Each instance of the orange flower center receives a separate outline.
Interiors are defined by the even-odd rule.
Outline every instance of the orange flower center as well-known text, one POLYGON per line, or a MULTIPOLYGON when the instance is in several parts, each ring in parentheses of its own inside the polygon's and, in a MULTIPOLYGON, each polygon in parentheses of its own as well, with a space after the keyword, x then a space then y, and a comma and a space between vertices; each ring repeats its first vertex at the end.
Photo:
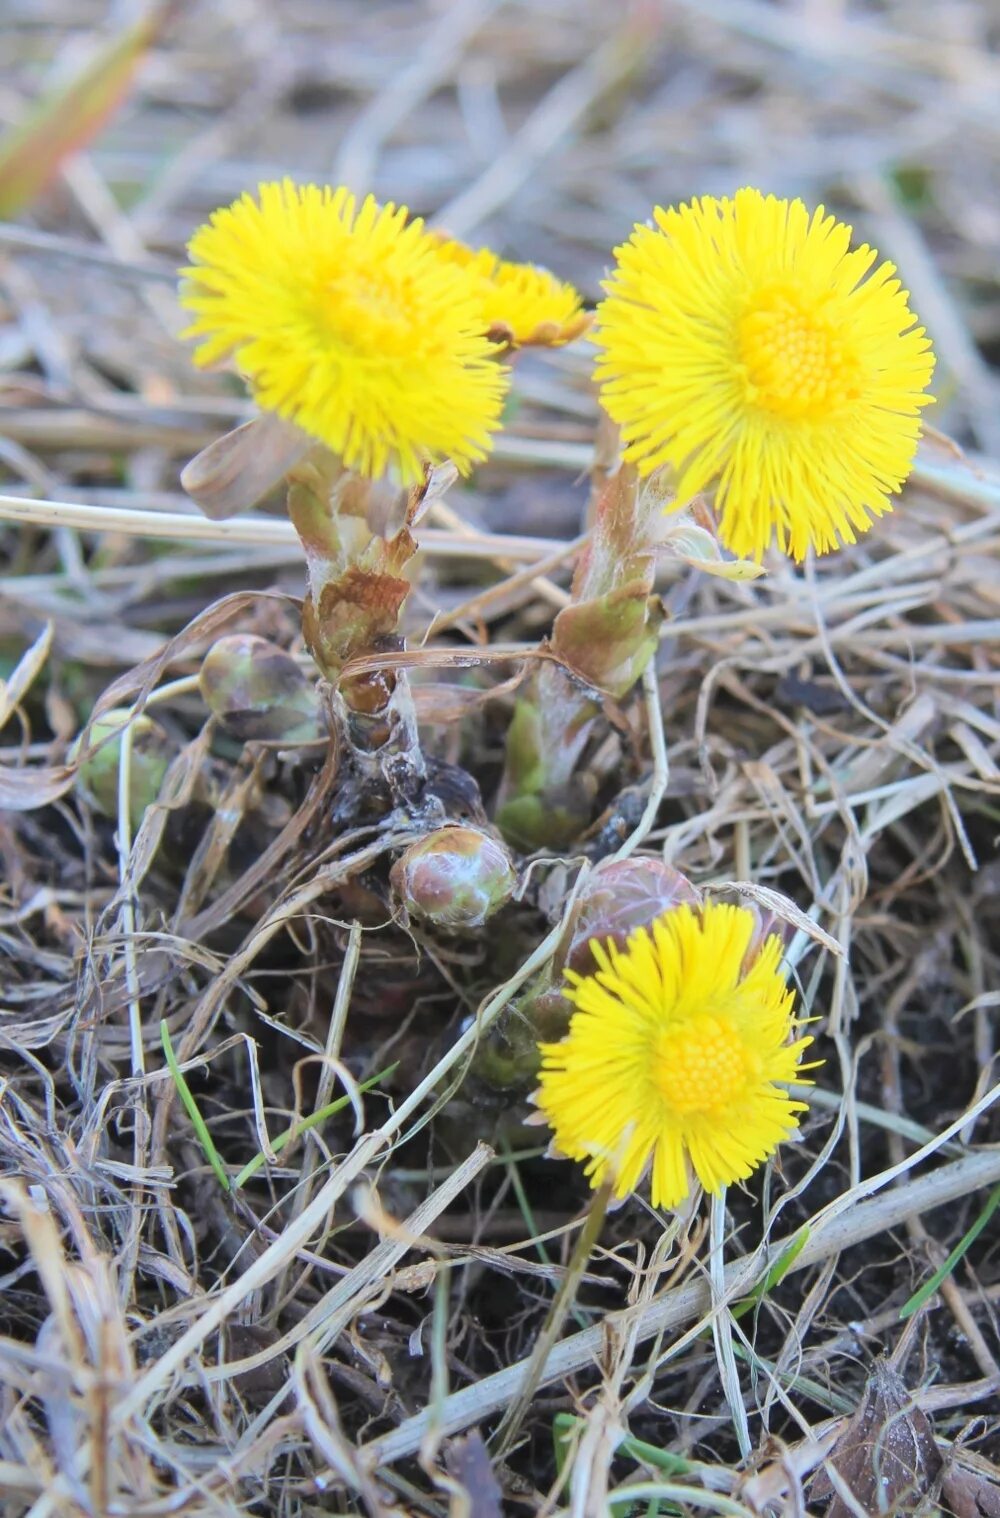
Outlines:
POLYGON ((742 1040, 729 1023, 707 1014, 686 1021, 682 1029, 667 1034, 661 1039, 654 1068, 654 1082, 658 1091, 675 1114, 684 1116, 716 1112, 730 1104, 745 1088, 748 1073, 746 1051, 742 1040))
POLYGON ((748 400, 779 418, 817 420, 839 409, 860 394, 860 370, 857 359, 815 302, 808 302, 784 287, 770 288, 760 296, 739 322, 739 351, 746 378, 748 400))

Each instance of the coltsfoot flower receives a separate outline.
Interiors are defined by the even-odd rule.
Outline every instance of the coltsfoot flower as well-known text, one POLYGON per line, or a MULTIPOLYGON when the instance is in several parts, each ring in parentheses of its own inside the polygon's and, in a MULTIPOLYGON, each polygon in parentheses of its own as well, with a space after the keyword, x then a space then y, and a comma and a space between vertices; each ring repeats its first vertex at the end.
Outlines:
POLYGON ((813 1039, 792 1036, 801 1024, 793 1015, 793 995, 781 972, 782 942, 775 934, 759 942, 757 915, 744 907, 710 903, 699 909, 684 903, 631 934, 624 949, 591 941, 598 969, 586 977, 567 969, 565 995, 575 1007, 565 1039, 541 1044, 542 1068, 536 1100, 561 1154, 584 1163, 593 1188, 610 1178, 619 1199, 633 1191, 649 1166, 653 1206, 675 1207, 689 1195, 692 1173, 711 1194, 750 1175, 795 1128, 806 1104, 792 1099, 781 1086, 801 1080, 801 1055, 813 1039))
POLYGON ((485 328, 493 339, 514 347, 533 346, 563 346, 581 335, 590 325, 593 315, 583 310, 581 297, 573 286, 560 280, 548 270, 532 264, 505 261, 488 248, 475 250, 458 240, 442 239, 439 243, 439 255, 476 281, 485 328))
POLYGON ((911 469, 934 362, 929 340, 917 322, 893 266, 866 245, 850 250, 851 229, 823 211, 745 187, 733 199, 705 197, 673 209, 654 208, 655 227, 639 225, 621 248, 597 315, 595 341, 602 352, 596 372, 605 406, 622 430, 627 457, 645 474, 667 464, 677 476, 677 508, 715 481, 721 540, 738 556, 760 559, 772 538, 797 559, 853 541, 890 507, 911 469))
POLYGON ((436 241, 401 207, 379 204, 370 196, 358 206, 350 191, 284 182, 260 184, 257 199, 248 193, 214 214, 189 242, 190 266, 182 271, 181 302, 195 318, 183 335, 200 339, 194 362, 203 367, 231 358, 248 383, 259 406, 290 421, 337 453, 349 469, 375 479, 392 466, 405 484, 419 482, 426 462, 451 458, 462 471, 486 455, 499 421, 508 379, 485 332, 477 282, 439 258, 436 241))

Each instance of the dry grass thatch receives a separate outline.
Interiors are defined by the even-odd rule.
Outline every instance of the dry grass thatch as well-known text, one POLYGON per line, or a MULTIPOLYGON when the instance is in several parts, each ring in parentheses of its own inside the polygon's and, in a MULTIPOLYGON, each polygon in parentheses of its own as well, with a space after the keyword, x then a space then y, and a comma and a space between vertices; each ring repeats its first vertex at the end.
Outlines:
MULTIPOLYGON (((995 1054, 1000 952, 1000 468, 998 220, 998 17, 988 4, 634 0, 630 3, 195 0, 175 8, 125 107, 16 225, 0 226, 0 640, 2 716, 0 950, 0 1488, 9 1514, 570 1514, 1000 1512, 1000 1157, 995 1054), (300 653, 301 550, 278 505, 218 523, 198 516, 178 487, 179 467, 248 409, 233 384, 189 369, 171 284, 184 239, 211 208, 261 179, 285 174, 345 182, 405 201, 455 232, 552 265, 594 299, 611 247, 651 205, 749 182, 836 206, 901 267, 941 355, 935 421, 967 450, 930 438, 900 507, 853 550, 741 586, 664 562, 657 581, 668 611, 655 678, 610 717, 592 761, 607 825, 580 858, 634 849, 682 867, 702 888, 734 883, 788 922, 789 955, 825 1061, 800 1143, 725 1205, 666 1220, 637 1197, 607 1217, 587 1258, 588 1192, 575 1167, 543 1159, 522 1090, 498 1090, 475 1061, 560 938, 575 862, 536 862, 498 928, 464 940, 401 931, 384 904, 394 834, 331 817, 337 755, 233 741, 206 720, 196 671, 219 631, 252 630, 300 653), (129 741, 110 818, 72 784, 67 747, 98 704, 137 704, 157 722, 172 757, 158 805, 131 819, 129 741), (969 1248, 915 1314, 900 1310, 961 1240, 969 1248), (179 1095, 185 1080, 210 1147, 179 1095)), ((586 349, 567 349, 521 366, 516 414, 491 463, 429 515, 407 614, 415 691, 429 751, 495 789, 514 682, 562 603, 583 532, 596 416, 586 349)), ((96 0, 14 0, 8 10, 0 114, 12 120, 48 77, 73 66, 107 17, 96 0)))

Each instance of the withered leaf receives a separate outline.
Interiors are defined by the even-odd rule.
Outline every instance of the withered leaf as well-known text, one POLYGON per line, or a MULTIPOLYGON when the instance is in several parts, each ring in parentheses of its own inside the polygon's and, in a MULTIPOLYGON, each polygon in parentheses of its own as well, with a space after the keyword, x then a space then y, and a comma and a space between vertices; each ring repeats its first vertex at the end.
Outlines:
POLYGON ((1000 1486, 976 1472, 961 1469, 953 1463, 942 1480, 942 1510, 956 1518, 1000 1518, 1000 1486))
POLYGON ((55 800, 69 790, 75 779, 76 765, 61 765, 49 767, 25 767, 18 769, 4 765, 0 769, 0 810, 25 811, 40 808, 55 800))
POLYGON ((310 439, 297 428, 272 413, 263 413, 213 441, 185 466, 180 475, 181 486, 211 520, 223 520, 253 506, 273 489, 312 446, 310 439))
POLYGON ((24 653, 8 679, 0 679, 0 728, 4 725, 25 695, 43 667, 51 648, 54 628, 50 620, 45 625, 36 640, 24 653))
POLYGON ((424 481, 410 490, 408 494, 404 520, 405 527, 409 528, 418 524, 433 504, 442 499, 458 478, 458 470, 450 460, 442 464, 428 469, 424 481))
POLYGON ((915 1404, 905 1383, 885 1358, 877 1360, 872 1367, 862 1401, 835 1444, 825 1468, 819 1472, 812 1486, 812 1498, 821 1500, 833 1494, 825 1518, 856 1518, 856 1509, 839 1495, 827 1471, 831 1466, 864 1513, 892 1515, 896 1518, 941 1510, 927 1501, 944 1466, 928 1418, 915 1404))

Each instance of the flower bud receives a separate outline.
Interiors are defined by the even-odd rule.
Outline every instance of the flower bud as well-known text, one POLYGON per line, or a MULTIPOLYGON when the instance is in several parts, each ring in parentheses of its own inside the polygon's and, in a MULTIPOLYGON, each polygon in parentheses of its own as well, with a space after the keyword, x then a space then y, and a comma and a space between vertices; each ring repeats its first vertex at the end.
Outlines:
POLYGON ((443 929, 458 931, 479 927, 511 897, 517 880, 510 856, 502 842, 480 829, 462 825, 448 825, 437 829, 408 847, 394 864, 389 878, 404 922, 412 915, 443 929))
POLYGON ((561 945, 554 958, 480 1041, 472 1062, 473 1072, 493 1091, 527 1090, 536 1083, 540 1064, 539 1041, 555 1042, 566 1035, 573 1008, 563 993, 563 970, 568 968, 586 976, 596 969, 591 944, 596 940, 603 944, 610 938, 622 950, 634 929, 648 926, 663 913, 682 904, 698 906, 701 896, 683 875, 655 858, 634 857, 608 860, 599 865, 583 883, 561 945))
POLYGON ((509 1006, 478 1041, 471 1062, 472 1073, 492 1092, 529 1092, 537 1083, 541 1059, 539 1041, 556 1041, 565 1036, 572 1008, 559 991, 531 991, 509 1006))
POLYGON ((571 936, 557 970, 566 967, 587 975, 595 969, 590 944, 594 938, 603 943, 610 937, 622 950, 630 933, 637 928, 648 926, 665 911, 682 904, 700 905, 700 895, 684 875, 656 858, 634 857, 604 862, 594 870, 580 892, 571 921, 571 936))
MULTIPOLYGON (((112 708, 92 723, 85 743, 83 733, 74 741, 69 756, 71 762, 89 750, 94 750, 80 765, 77 774, 77 785, 91 805, 104 816, 115 819, 118 814, 118 794, 122 731, 128 723, 131 714, 128 708, 112 708)), ((165 731, 147 715, 139 714, 131 721, 132 735, 130 765, 130 818, 133 829, 138 827, 147 808, 157 800, 162 782, 173 753, 165 731)))
POLYGON ((302 744, 323 737, 325 730, 318 690, 288 653, 261 637, 243 634, 218 639, 205 657, 199 676, 200 691, 208 707, 231 735, 244 741, 257 740, 302 744))

